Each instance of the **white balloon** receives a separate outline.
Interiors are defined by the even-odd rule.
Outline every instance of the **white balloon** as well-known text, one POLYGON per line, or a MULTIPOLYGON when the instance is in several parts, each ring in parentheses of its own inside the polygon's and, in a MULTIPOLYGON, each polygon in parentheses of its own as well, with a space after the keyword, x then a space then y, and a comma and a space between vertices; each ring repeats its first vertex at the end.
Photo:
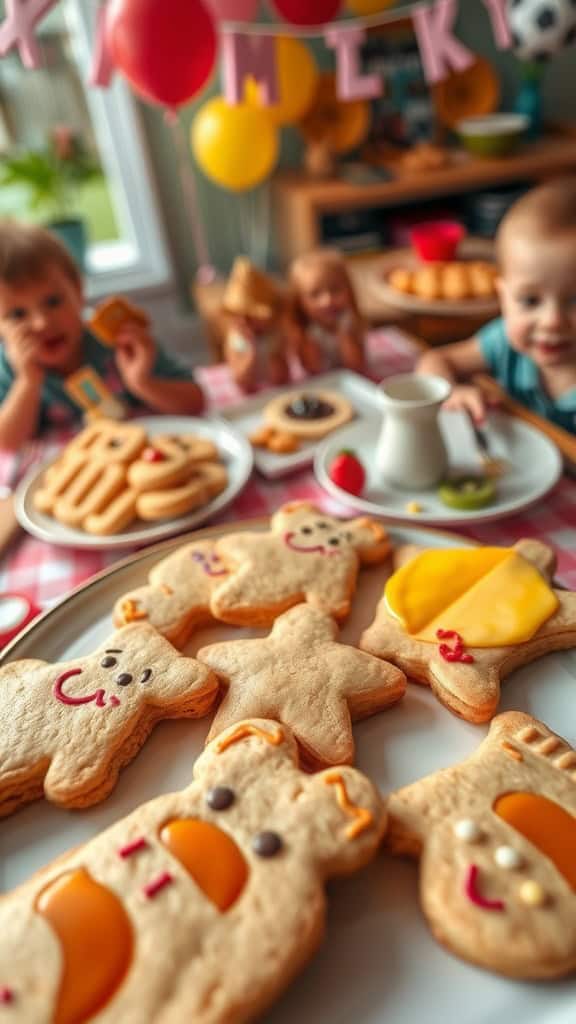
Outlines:
POLYGON ((513 39, 512 48, 515 55, 522 61, 546 61, 563 49, 576 43, 576 3, 571 0, 508 0, 508 17, 513 39))

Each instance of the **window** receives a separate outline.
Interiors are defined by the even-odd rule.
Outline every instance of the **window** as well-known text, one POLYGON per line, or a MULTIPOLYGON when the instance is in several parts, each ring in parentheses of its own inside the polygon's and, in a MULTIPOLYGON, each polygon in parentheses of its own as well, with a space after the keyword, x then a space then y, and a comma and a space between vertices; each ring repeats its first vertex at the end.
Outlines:
MULTIPOLYGON (((78 189, 74 210, 84 218, 88 229, 87 278, 88 294, 92 298, 115 291, 127 291, 167 285, 171 280, 171 271, 152 187, 149 167, 135 103, 127 85, 116 74, 107 90, 86 85, 92 61, 95 0, 62 0, 37 27, 43 56, 43 67, 37 70, 24 69, 16 49, 0 61, 0 151, 5 154, 44 147, 54 129, 63 125, 71 129, 96 164, 95 174, 78 189)), ((28 189, 16 185, 0 189, 0 215, 10 214, 25 219, 46 220, 46 211, 30 209, 28 189)))

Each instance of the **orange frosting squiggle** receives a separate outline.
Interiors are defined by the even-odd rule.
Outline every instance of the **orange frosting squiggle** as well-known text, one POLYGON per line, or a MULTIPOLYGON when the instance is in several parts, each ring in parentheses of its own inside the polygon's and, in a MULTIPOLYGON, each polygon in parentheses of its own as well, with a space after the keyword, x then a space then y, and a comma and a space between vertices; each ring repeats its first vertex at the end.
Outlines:
POLYGON ((276 731, 272 733, 250 723, 246 723, 241 725, 227 736, 217 742, 216 749, 218 753, 225 751, 228 747, 252 735, 260 737, 273 746, 277 746, 283 743, 284 739, 284 733, 282 729, 278 727, 276 731))
POLYGON ((334 785, 338 803, 346 815, 356 819, 346 828, 346 838, 353 839, 373 825, 374 821, 372 813, 367 809, 354 804, 350 799, 348 794, 343 776, 339 773, 333 773, 324 776, 324 780, 327 785, 334 785))

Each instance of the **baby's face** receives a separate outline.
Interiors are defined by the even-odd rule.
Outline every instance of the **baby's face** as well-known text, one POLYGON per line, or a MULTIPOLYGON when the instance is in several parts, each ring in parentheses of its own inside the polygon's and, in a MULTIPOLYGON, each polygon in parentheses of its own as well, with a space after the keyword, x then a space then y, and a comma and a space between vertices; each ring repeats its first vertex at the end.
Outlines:
POLYGON ((514 349, 531 357, 539 367, 576 366, 576 235, 554 239, 518 237, 508 240, 503 255, 503 272, 499 282, 499 291, 509 339, 514 349))
POLYGON ((300 302, 305 314, 311 322, 319 324, 328 329, 337 328, 343 313, 349 310, 351 306, 349 288, 346 278, 335 269, 323 268, 317 272, 309 272, 303 279, 299 290, 300 302))
POLYGON ((33 339, 36 349, 36 361, 43 369, 66 373, 77 368, 77 358, 79 354, 83 328, 82 317, 82 289, 70 279, 58 265, 48 264, 41 278, 37 278, 17 284, 0 283, 0 333, 9 354, 26 338, 33 339))

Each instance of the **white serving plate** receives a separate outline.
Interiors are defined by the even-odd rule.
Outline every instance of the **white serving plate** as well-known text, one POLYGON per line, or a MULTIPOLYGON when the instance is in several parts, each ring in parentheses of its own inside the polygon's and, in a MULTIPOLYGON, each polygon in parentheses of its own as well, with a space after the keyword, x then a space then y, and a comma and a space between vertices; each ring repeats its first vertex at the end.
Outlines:
MULTIPOLYGON (((220 414, 247 438, 263 424, 263 409, 276 395, 292 391, 334 390, 343 394, 353 405, 356 413, 355 423, 377 422, 381 414, 381 396, 378 386, 366 378, 347 370, 341 370, 308 378, 302 382, 296 382, 287 387, 271 390, 224 409, 220 414)), ((298 452, 278 454, 254 447, 254 463, 259 472, 269 479, 277 479, 312 464, 316 452, 323 439, 314 441, 302 441, 298 452)))
POLYGON ((184 416, 157 416, 141 418, 137 421, 152 437, 161 434, 195 434, 215 442, 228 473, 228 484, 224 491, 207 504, 186 515, 177 518, 148 523, 138 520, 121 533, 104 536, 95 536, 67 526, 40 512, 34 507, 33 496, 40 485, 42 474, 53 460, 49 460, 39 466, 33 467, 20 483, 15 493, 15 512, 22 527, 31 534, 46 542, 75 548, 105 550, 154 543, 168 537, 199 526, 230 504, 245 485, 252 471, 253 461, 251 446, 237 430, 217 417, 195 418, 184 416))
MULTIPOLYGON (((509 469, 499 481, 497 497, 493 504, 475 511, 451 509, 443 504, 433 489, 426 491, 402 490, 387 486, 379 481, 374 456, 381 422, 363 421, 346 426, 325 440, 315 455, 315 471, 318 481, 329 494, 350 509, 387 518, 394 521, 452 526, 497 520, 515 514, 537 502, 556 484, 562 473, 562 459, 554 443, 534 427, 510 416, 492 412, 485 431, 491 453, 509 462, 509 469), (341 489, 329 477, 329 467, 341 449, 351 449, 358 455, 367 471, 367 484, 361 497, 356 497, 341 489), (407 511, 407 504, 417 500, 423 510, 416 515, 407 511)), ((440 414, 440 424, 446 445, 451 469, 467 473, 482 471, 470 423, 462 413, 443 410, 440 414)))
MULTIPOLYGON (((462 962, 438 945, 427 929, 418 904, 418 870, 416 864, 379 855, 367 869, 349 879, 330 883, 326 938, 320 951, 283 997, 265 1016, 267 1024, 434 1024, 518 1024, 575 1024, 576 979, 551 983, 523 983, 504 979, 462 962)), ((0 886, 9 890, 57 855, 86 840, 155 795, 186 787, 208 730, 209 719, 198 722, 161 722, 136 758, 122 773, 115 791, 103 804, 85 811, 66 812, 39 801, 2 822, 0 886)), ((461 721, 437 703, 427 688, 411 684, 404 702, 355 726, 358 765, 385 793, 470 755, 488 729, 461 721)), ((187 537, 141 552, 90 581, 42 617, 6 649, 1 663, 18 658, 67 659, 86 654, 112 630, 110 609, 119 595, 143 583, 152 564, 187 537)), ((576 655, 574 651, 553 654, 514 673, 504 684, 501 710, 520 708, 541 718, 573 744, 576 740, 573 700, 576 684, 576 655)), ((386 576, 384 567, 363 571, 352 613, 342 632, 342 639, 353 644, 371 619, 386 576)), ((448 547, 470 545, 460 537, 422 529, 393 528, 393 542, 448 547)), ((203 644, 226 638, 260 635, 264 632, 220 626, 199 630, 185 650, 191 655, 203 644)), ((264 528, 261 521, 229 525, 227 529, 264 528)), ((216 527, 196 533, 197 538, 223 534, 225 527, 216 527)))

